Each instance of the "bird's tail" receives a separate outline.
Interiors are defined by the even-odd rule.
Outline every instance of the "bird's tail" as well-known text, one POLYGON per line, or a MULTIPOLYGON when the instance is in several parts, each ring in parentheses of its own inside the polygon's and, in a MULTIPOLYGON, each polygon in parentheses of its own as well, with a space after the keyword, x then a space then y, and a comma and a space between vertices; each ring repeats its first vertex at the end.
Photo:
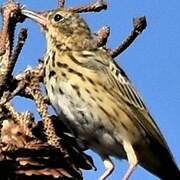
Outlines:
POLYGON ((167 149, 156 141, 155 139, 151 138, 150 142, 149 147, 145 147, 148 149, 143 149, 143 151, 139 152, 137 156, 138 156, 140 162, 142 162, 141 165, 146 169, 163 180, 180 180, 180 171, 177 166, 171 154, 168 149, 167 149))

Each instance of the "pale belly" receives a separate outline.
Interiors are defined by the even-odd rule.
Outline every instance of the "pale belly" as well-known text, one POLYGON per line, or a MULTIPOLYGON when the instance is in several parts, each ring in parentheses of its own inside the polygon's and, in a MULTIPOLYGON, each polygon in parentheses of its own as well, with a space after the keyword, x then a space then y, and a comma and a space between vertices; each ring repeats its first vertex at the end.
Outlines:
POLYGON ((123 148, 121 144, 122 143, 120 139, 115 138, 117 133, 116 134, 116 130, 110 127, 103 124, 102 121, 95 116, 94 115, 92 119, 92 112, 89 107, 88 103, 80 99, 75 95, 73 90, 71 86, 67 84, 66 82, 64 86, 62 81, 61 92, 61 93, 57 91, 58 92, 52 92, 52 88, 47 88, 49 89, 48 94, 51 102, 57 113, 57 114, 61 115, 63 113, 66 117, 64 120, 66 125, 71 129, 74 134, 80 141, 81 142, 85 143, 87 146, 101 155, 110 155, 115 156, 119 158, 126 158, 126 156, 123 148), (62 93, 62 92, 66 92, 67 93, 62 93))

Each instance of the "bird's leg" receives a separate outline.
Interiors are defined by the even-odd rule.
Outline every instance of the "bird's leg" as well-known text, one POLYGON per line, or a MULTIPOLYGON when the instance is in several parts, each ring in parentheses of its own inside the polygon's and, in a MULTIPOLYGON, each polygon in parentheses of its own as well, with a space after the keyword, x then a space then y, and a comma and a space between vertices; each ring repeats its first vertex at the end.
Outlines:
POLYGON ((114 165, 111 159, 107 156, 103 157, 102 157, 105 169, 105 171, 104 172, 98 180, 104 180, 112 173, 114 169, 114 165))
POLYGON ((124 141, 123 144, 124 150, 126 151, 127 157, 129 164, 128 170, 127 171, 122 179, 123 180, 128 180, 131 175, 135 169, 138 163, 137 157, 133 148, 130 142, 124 141))
POLYGON ((122 179, 123 180, 128 180, 131 175, 136 167, 137 165, 138 164, 133 165, 135 164, 130 164, 126 173, 122 179))

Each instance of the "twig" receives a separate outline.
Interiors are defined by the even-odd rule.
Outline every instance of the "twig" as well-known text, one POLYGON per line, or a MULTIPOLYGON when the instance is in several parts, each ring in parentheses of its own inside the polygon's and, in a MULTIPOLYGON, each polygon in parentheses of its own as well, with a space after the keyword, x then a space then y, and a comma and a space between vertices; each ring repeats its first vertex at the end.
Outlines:
POLYGON ((9 102, 4 105, 5 107, 10 113, 13 119, 17 119, 16 120, 20 118, 20 113, 18 113, 10 102, 9 102))
MULTIPOLYGON (((23 29, 25 28, 21 29, 20 33, 19 34, 17 44, 15 48, 14 47, 14 51, 9 58, 9 61, 8 61, 6 73, 4 77, 4 80, 9 79, 11 79, 11 75, 15 65, 17 61, 19 55, 21 51, 27 37, 27 29, 23 29)), ((11 94, 12 97, 16 95, 23 87, 22 86, 22 81, 21 84, 19 83, 20 86, 17 87, 15 91, 11 94)))
POLYGON ((100 47, 106 45, 108 38, 110 34, 110 27, 108 26, 104 26, 96 33, 97 37, 97 45, 100 47))
POLYGON ((19 34, 16 47, 15 46, 14 51, 10 58, 9 69, 9 75, 11 75, 12 71, 14 68, 16 62, 21 51, 27 37, 27 30, 26 28, 22 28, 19 34))
POLYGON ((128 37, 114 50, 110 52, 111 55, 114 59, 116 57, 128 48, 137 37, 137 36, 141 34, 144 29, 146 28, 147 24, 145 16, 141 17, 133 18, 133 29, 128 37))
MULTIPOLYGON (((7 90, 2 93, 2 96, 0 100, 0 106, 1 106, 6 103, 6 102, 10 100, 15 96, 17 95, 32 99, 34 98, 24 90, 26 89, 26 88, 29 84, 32 78, 33 79, 35 77, 37 78, 39 82, 42 82, 44 74, 43 62, 39 62, 38 66, 36 68, 32 69, 29 68, 24 71, 23 73, 19 74, 13 79, 9 77, 9 82, 12 82, 7 84, 7 90)), ((46 102, 48 102, 47 99, 46 102)))
MULTIPOLYGON (((5 103, 9 101, 18 94, 21 90, 25 88, 25 81, 21 81, 17 82, 13 81, 15 82, 10 83, 10 86, 14 87, 13 88, 11 92, 11 87, 7 88, 10 89, 5 91, 4 92, 0 100, 0 106, 4 105, 5 103)), ((11 80, 12 79, 8 80, 11 81, 11 80)))
POLYGON ((97 2, 90 4, 85 5, 78 7, 69 8, 68 10, 70 10, 78 13, 87 12, 98 12, 102 10, 106 10, 107 8, 107 3, 102 0, 98 0, 97 2))
POLYGON ((9 76, 9 72, 12 72, 12 69, 10 69, 13 63, 10 60, 13 44, 14 31, 16 26, 16 22, 21 22, 23 20, 19 18, 18 14, 20 11, 20 5, 15 3, 16 2, 11 2, 3 5, 2 10, 3 8, 3 27, 0 36, 2 44, 1 45, 0 50, 1 48, 0 61, 0 90, 2 93, 2 88, 6 83, 7 80, 9 76), (13 13, 13 17, 12 15, 13 13))
POLYGON ((58 7, 60 8, 64 8, 65 4, 65 0, 58 0, 58 7))

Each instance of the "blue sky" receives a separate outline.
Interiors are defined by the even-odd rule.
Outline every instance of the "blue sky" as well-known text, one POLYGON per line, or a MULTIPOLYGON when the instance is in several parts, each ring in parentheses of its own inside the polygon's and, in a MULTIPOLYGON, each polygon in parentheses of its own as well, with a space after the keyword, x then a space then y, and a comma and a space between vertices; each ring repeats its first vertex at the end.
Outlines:
MULTIPOLYGON (((132 17, 141 16, 145 15, 147 19, 148 25, 147 29, 139 37, 127 50, 116 59, 121 65, 127 73, 135 86, 139 91, 142 96, 152 115, 156 121, 165 137, 176 160, 178 165, 180 165, 180 122, 179 118, 180 114, 180 45, 180 16, 179 9, 180 5, 178 0, 166 1, 139 0, 133 1, 121 0, 117 1, 113 0, 108 1, 109 6, 108 10, 97 13, 92 13, 82 14, 89 24, 93 32, 96 32, 102 25, 109 25, 111 28, 111 35, 108 42, 108 47, 114 48, 125 38, 132 28, 132 17)), ((29 27, 29 32, 28 39, 19 59, 14 74, 24 70, 28 64, 29 65, 33 66, 37 63, 37 59, 41 57, 44 52, 46 47, 45 40, 38 25, 28 19, 24 24, 18 27, 29 27)), ((19 0, 21 3, 26 5, 29 9, 40 10, 51 9, 56 7, 56 0, 30 0, 19 0)), ((86 180, 95 179, 103 172, 103 166, 101 160, 95 153, 88 151, 88 152, 93 158, 98 170, 97 172, 89 171, 84 172, 84 176, 86 180)), ((115 171, 109 180, 120 179, 128 168, 128 163, 124 161, 115 160, 116 167, 115 171)), ((36 108, 32 102, 17 98, 14 102, 18 110, 23 111, 30 110, 35 111, 36 108)), ((152 180, 156 178, 146 171, 138 166, 131 178, 133 180, 141 179, 152 180)), ((87 0, 67 0, 67 5, 71 6, 90 2, 87 0)), ((1 5, 4 1, 0 0, 1 5)))

